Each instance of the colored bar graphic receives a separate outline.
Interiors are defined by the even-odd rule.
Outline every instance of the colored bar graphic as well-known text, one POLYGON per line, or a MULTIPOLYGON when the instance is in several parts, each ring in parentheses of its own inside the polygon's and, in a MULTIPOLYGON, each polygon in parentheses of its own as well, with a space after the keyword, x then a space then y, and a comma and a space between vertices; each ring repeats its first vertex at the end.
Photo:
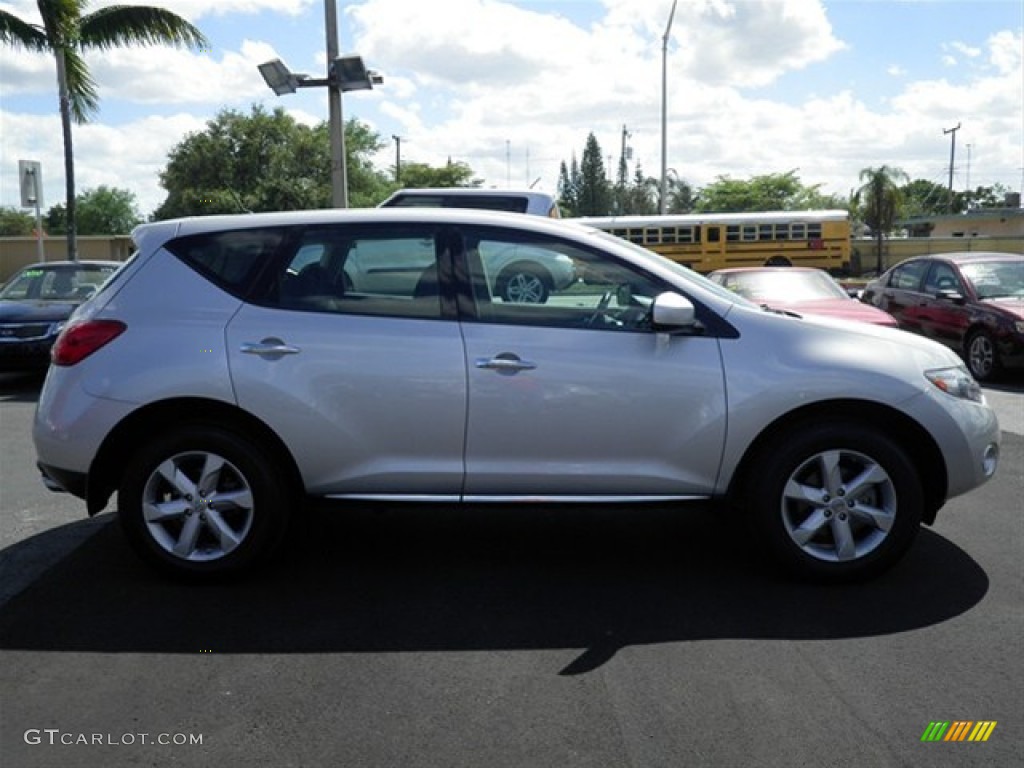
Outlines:
POLYGON ((975 742, 983 742, 988 740, 997 725, 997 721, 931 721, 926 728, 920 739, 923 742, 935 742, 939 741, 956 742, 970 741, 975 742))
POLYGON ((982 742, 987 741, 991 734, 997 724, 997 721, 980 721, 971 733, 969 737, 969 741, 973 741, 982 742))
POLYGON ((944 740, 947 741, 963 741, 967 734, 968 730, 973 724, 971 721, 954 721, 944 740))

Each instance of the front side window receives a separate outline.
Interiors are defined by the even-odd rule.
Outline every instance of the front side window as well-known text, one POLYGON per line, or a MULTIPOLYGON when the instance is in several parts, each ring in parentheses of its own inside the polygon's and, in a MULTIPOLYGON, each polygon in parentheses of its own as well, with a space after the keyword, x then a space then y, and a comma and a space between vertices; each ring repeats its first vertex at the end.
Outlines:
POLYGON ((952 266, 944 262, 936 261, 932 265, 927 275, 924 286, 924 292, 931 294, 935 294, 941 291, 955 291, 962 294, 962 287, 959 279, 955 271, 952 266))
POLYGON ((667 288, 660 281, 604 253, 587 249, 572 243, 540 236, 527 236, 482 231, 466 235, 466 256, 479 320, 485 322, 583 329, 626 331, 645 331, 650 329, 649 311, 654 298, 667 288))

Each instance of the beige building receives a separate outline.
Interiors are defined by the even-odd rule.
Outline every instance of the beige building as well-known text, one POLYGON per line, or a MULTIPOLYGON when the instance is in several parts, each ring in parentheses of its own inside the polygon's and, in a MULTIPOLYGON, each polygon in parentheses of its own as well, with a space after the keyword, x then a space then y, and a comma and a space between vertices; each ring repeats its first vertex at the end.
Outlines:
POLYGON ((935 215, 911 218, 902 223, 911 237, 962 238, 989 237, 1001 238, 1012 237, 1024 238, 1024 209, 1019 208, 997 208, 977 209, 961 214, 935 215))
MULTIPOLYGON (((39 261, 37 240, 32 235, 22 237, 0 237, 0 283, 4 282, 15 272, 22 267, 39 261)), ((106 260, 125 261, 132 253, 132 241, 128 235, 122 236, 81 236, 77 238, 79 260, 106 260)), ((66 238, 57 236, 48 236, 43 238, 44 261, 63 260, 67 258, 66 238)))

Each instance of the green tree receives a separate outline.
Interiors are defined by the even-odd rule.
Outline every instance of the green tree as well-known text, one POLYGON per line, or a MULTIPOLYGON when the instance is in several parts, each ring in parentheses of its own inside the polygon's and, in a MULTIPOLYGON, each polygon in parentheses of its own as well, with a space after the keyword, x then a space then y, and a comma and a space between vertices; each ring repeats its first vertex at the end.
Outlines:
POLYGON ((168 45, 198 49, 208 44, 202 33, 183 18, 165 9, 148 6, 112 5, 86 14, 87 0, 37 0, 42 25, 31 24, 4 10, 0 10, 0 43, 32 51, 47 52, 55 57, 65 165, 68 238, 68 258, 77 259, 74 165, 71 126, 73 120, 81 125, 98 112, 98 96, 95 83, 83 58, 83 53, 90 49, 106 50, 115 47, 141 45, 168 45))
POLYGON ((973 190, 966 190, 955 194, 954 208, 959 212, 977 208, 999 208, 1005 206, 1007 194, 1011 192, 1010 188, 999 183, 989 187, 978 186, 973 190))
POLYGON ((612 201, 611 187, 605 169, 601 148, 594 134, 590 133, 587 138, 579 170, 578 208, 575 212, 579 216, 600 216, 609 215, 612 201))
POLYGON ((463 187, 481 187, 482 179, 476 177, 471 167, 463 162, 453 162, 449 161, 445 166, 437 167, 422 163, 406 163, 402 165, 401 188, 436 188, 463 187))
POLYGON ((903 201, 902 214, 907 217, 925 216, 946 213, 948 196, 946 187, 924 179, 916 179, 901 187, 900 191, 903 201))
MULTIPOLYGON (((86 190, 76 196, 76 205, 78 213, 78 235, 126 235, 143 220, 138 211, 135 193, 128 190, 101 185, 95 189, 86 190)), ((49 209, 45 218, 47 231, 52 234, 65 234, 67 230, 66 208, 58 203, 49 209)))
POLYGON ((34 216, 18 209, 13 207, 4 206, 0 206, 0 237, 10 237, 31 235, 33 231, 35 223, 34 216))
POLYGON ((580 205, 580 189, 581 181, 578 163, 574 152, 568 168, 563 160, 560 167, 558 187, 559 205, 565 216, 577 216, 580 205))
MULTIPOLYGON (((153 214, 155 220, 190 215, 321 208, 331 207, 330 151, 327 123, 310 127, 298 123, 279 106, 270 112, 255 104, 248 115, 225 109, 208 122, 205 130, 188 135, 171 150, 167 165, 160 175, 161 184, 169 195, 153 214)), ((380 202, 394 185, 372 166, 371 156, 384 146, 377 134, 355 119, 345 124, 347 174, 350 204, 356 207, 368 207, 380 202)))
POLYGON ((749 181, 735 180, 727 176, 719 176, 716 181, 701 190, 695 209, 702 212, 730 212, 802 210, 846 207, 838 199, 820 192, 820 185, 806 186, 802 184, 794 171, 754 176, 749 181))
POLYGON ((853 202, 861 221, 871 229, 876 243, 876 270, 880 275, 883 270, 883 247, 884 237, 891 232, 901 214, 902 196, 900 184, 909 182, 909 178, 901 169, 884 165, 877 168, 865 168, 860 173, 861 186, 854 195, 853 202))
MULTIPOLYGON (((681 214, 694 212, 697 202, 697 194, 690 184, 678 176, 676 172, 670 169, 666 175, 666 193, 668 198, 666 208, 666 213, 681 214)), ((660 181, 656 182, 660 196, 660 181)))

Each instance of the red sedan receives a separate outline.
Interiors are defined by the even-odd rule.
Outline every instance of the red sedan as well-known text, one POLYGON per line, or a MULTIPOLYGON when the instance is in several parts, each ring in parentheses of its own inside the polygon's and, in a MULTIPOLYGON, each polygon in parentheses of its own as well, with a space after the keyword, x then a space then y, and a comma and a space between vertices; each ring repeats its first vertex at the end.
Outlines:
POLYGON ((861 299, 889 312, 899 320, 900 328, 929 337, 951 348, 964 358, 973 376, 979 381, 992 380, 1004 369, 1024 369, 1024 255, 992 252, 960 252, 918 257, 901 262, 867 285, 861 299))
POLYGON ((886 312, 852 298, 828 273, 820 269, 797 267, 751 267, 721 269, 707 275, 711 280, 757 304, 802 315, 817 315, 871 323, 897 328, 897 320, 886 312))

